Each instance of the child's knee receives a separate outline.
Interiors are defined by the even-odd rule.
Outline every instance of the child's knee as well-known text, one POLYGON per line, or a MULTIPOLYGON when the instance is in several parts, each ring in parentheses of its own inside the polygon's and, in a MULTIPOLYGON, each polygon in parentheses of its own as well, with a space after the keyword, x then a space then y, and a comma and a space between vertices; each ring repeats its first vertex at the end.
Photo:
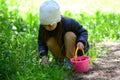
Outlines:
POLYGON ((66 32, 64 36, 64 39, 65 41, 76 40, 76 36, 75 33, 71 32, 66 32))

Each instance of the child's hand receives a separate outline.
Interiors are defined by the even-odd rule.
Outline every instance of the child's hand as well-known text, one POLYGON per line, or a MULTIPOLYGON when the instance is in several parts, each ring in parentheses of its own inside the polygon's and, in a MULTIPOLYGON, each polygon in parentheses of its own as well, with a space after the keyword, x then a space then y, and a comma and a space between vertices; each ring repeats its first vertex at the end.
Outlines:
POLYGON ((78 49, 82 50, 83 48, 84 50, 84 44, 82 42, 78 42, 77 45, 78 49))
POLYGON ((41 63, 42 66, 44 66, 49 63, 49 60, 47 56, 42 56, 41 63))

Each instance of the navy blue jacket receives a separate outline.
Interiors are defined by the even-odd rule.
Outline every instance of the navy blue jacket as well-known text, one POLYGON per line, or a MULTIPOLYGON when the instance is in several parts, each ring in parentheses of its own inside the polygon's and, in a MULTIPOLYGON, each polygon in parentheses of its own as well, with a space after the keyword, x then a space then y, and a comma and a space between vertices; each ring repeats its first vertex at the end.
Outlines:
MULTIPOLYGON (((61 22, 62 22, 63 30, 63 34, 65 34, 67 32, 71 31, 75 33, 77 37, 76 43, 81 41, 81 43, 82 41, 85 47, 84 49, 85 51, 86 52, 87 52, 89 48, 88 39, 88 33, 86 29, 76 21, 70 18, 68 18, 62 17, 61 22)), ((43 27, 44 26, 40 26, 38 38, 38 50, 40 55, 44 54, 43 55, 45 54, 46 56, 48 53, 48 48, 42 38, 41 31, 41 30, 43 27)))

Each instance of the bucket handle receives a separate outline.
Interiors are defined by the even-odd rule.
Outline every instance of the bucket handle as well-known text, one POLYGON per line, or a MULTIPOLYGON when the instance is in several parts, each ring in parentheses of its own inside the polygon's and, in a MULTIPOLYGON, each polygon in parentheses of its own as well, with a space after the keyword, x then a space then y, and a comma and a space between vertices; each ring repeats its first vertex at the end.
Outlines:
MULTIPOLYGON (((78 46, 75 51, 75 57, 74 55, 75 63, 77 62, 76 58, 77 58, 78 46)), ((83 49, 82 48, 82 52, 85 57, 85 53, 83 49)))

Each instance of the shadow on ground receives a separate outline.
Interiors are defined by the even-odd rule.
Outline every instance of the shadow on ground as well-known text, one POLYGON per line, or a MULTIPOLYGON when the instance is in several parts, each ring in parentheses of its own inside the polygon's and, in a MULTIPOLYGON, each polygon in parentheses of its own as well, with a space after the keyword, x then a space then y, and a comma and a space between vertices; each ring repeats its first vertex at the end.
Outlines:
POLYGON ((120 43, 111 43, 107 44, 108 43, 104 44, 99 44, 102 45, 103 48, 108 48, 108 51, 104 54, 100 56, 96 59, 95 60, 89 70, 89 72, 85 73, 71 73, 73 74, 69 76, 69 80, 120 80, 120 43))

